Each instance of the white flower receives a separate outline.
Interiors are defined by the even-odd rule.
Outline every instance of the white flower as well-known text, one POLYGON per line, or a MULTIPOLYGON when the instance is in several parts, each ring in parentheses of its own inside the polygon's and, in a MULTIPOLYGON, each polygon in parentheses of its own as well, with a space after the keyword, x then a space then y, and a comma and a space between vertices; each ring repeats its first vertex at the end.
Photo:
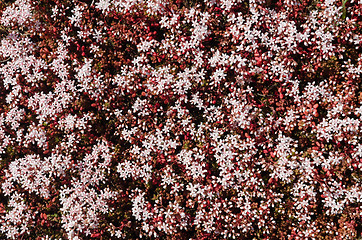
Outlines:
POLYGON ((78 27, 80 26, 80 24, 82 16, 83 13, 81 12, 85 9, 84 8, 78 5, 77 4, 73 10, 72 9, 72 14, 74 14, 70 17, 69 18, 71 23, 78 27))

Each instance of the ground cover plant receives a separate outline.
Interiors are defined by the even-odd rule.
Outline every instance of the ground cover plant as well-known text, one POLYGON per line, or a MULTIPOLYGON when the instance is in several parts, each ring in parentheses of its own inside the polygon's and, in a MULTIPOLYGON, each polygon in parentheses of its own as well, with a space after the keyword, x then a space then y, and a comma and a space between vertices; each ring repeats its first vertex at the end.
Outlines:
POLYGON ((361 236, 362 168, 362 53, 362 0, 249 0, 113 0, 0 0, 0 239, 356 239, 361 236))

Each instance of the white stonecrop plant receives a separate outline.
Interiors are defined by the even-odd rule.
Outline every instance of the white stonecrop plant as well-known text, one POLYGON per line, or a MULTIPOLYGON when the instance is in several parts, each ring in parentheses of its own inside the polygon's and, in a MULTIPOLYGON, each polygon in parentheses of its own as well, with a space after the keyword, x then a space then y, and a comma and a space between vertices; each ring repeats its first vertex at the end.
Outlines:
POLYGON ((331 0, 305 7, 306 2, 291 0, 281 1, 282 7, 272 1, 213 0, 193 1, 127 0, 123 1, 95 0, 90 3, 79 1, 54 5, 45 0, 40 4, 26 0, 17 0, 1 8, 0 73, 0 136, 0 172, 2 176, 0 198, 0 237, 15 239, 43 237, 49 239, 48 233, 68 239, 107 238, 153 238, 168 239, 182 237, 199 239, 287 238, 356 238, 362 198, 362 187, 360 182, 362 113, 360 86, 362 56, 358 51, 362 40, 356 21, 361 2, 352 1, 347 5, 331 0), (350 11, 345 19, 341 16, 346 7, 350 11), (56 225, 57 233, 51 232, 52 224, 56 225))

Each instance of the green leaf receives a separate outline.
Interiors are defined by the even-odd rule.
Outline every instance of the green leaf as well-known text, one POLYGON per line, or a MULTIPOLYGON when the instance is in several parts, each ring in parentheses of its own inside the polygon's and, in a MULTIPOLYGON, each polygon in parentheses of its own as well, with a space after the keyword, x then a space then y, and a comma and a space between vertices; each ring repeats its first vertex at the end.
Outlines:
POLYGON ((348 0, 342 0, 342 13, 343 11, 342 15, 342 19, 345 20, 346 18, 346 9, 345 5, 348 0))

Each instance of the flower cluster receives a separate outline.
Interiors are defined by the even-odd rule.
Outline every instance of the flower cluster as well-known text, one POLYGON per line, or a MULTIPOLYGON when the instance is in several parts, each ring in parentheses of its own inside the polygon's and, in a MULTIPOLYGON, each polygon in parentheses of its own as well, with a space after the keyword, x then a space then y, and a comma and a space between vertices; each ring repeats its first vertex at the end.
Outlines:
POLYGON ((0 206, 0 239, 250 239, 355 239, 361 236, 362 198, 362 55, 360 51, 362 40, 362 1, 254 0, 166 0, 74 0, 18 0, 10 2, 0 1, 0 92, 0 206))

